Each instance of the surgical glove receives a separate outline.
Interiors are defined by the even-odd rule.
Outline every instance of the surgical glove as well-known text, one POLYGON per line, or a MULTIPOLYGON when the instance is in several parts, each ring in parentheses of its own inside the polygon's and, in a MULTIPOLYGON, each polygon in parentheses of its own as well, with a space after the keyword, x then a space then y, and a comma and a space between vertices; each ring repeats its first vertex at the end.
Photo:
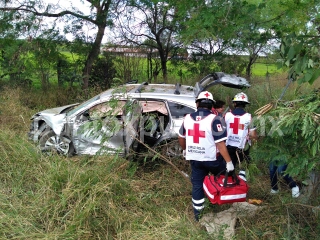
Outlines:
POLYGON ((226 168, 227 172, 233 171, 234 170, 234 166, 232 162, 232 161, 226 163, 226 168))

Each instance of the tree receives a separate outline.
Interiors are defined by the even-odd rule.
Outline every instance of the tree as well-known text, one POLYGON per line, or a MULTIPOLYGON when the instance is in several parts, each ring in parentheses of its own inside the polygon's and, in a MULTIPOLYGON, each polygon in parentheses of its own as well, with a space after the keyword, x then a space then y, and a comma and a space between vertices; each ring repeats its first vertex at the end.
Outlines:
POLYGON ((62 55, 59 51, 65 41, 64 37, 60 35, 59 31, 47 27, 47 23, 40 20, 41 19, 36 20, 33 16, 24 14, 19 17, 19 21, 13 20, 17 17, 7 12, 2 12, 2 17, 1 22, 3 27, 0 31, 2 37, 1 41, 2 59, 1 64, 3 76, 9 75, 10 84, 29 85, 32 83, 33 75, 40 79, 42 89, 49 89, 49 79, 52 74, 52 69, 56 67, 58 60, 62 55), (5 21, 10 21, 10 25, 6 25, 5 21), (25 39, 19 39, 24 35, 25 39))
POLYGON ((90 50, 87 55, 82 72, 83 80, 83 89, 88 89, 89 78, 92 68, 94 62, 97 58, 100 52, 100 48, 106 27, 112 25, 111 16, 112 16, 111 11, 113 11, 121 0, 81 0, 81 3, 85 4, 89 4, 90 13, 86 14, 76 8, 72 7, 71 10, 63 10, 60 6, 44 3, 40 0, 31 1, 27 0, 22 1, 14 0, 10 1, 2 1, 0 10, 8 12, 15 17, 16 21, 19 22, 19 16, 25 14, 29 14, 34 17, 47 17, 56 19, 60 19, 64 18, 65 22, 73 19, 77 19, 80 25, 86 22, 96 27, 96 34, 90 48, 90 50))
MULTIPOLYGON (((171 57, 175 55, 176 51, 181 47, 181 43, 177 40, 176 35, 178 27, 177 10, 167 2, 143 0, 141 1, 133 1, 125 7, 122 17, 118 19, 121 33, 121 38, 124 42, 147 48, 149 48, 151 54, 155 48, 156 49, 160 60, 161 69, 164 81, 167 82, 167 62, 171 57)), ((153 76, 156 77, 159 73, 158 69, 154 69, 153 76)))
POLYGON ((104 53, 103 56, 99 57, 95 62, 92 69, 92 73, 90 77, 90 82, 92 85, 96 85, 100 87, 102 89, 108 89, 112 87, 114 76, 115 78, 116 71, 113 62, 113 58, 110 54, 104 53))
MULTIPOLYGON (((228 58, 223 53, 231 47, 223 39, 219 39, 211 37, 207 37, 203 39, 194 39, 187 48, 191 52, 192 62, 198 65, 197 69, 197 73, 201 75, 206 75, 215 71, 221 71, 220 68, 221 66, 225 67, 223 63, 223 60, 228 58)), ((230 64, 228 64, 228 69, 222 67, 223 71, 230 71, 230 64)), ((195 66, 190 66, 193 68, 195 66)))
MULTIPOLYGON (((50 84, 49 80, 52 73, 51 69, 57 68, 59 60, 62 58, 62 54, 59 52, 59 48, 66 40, 60 35, 58 31, 50 30, 48 31, 43 31, 41 35, 35 38, 29 39, 28 44, 28 49, 30 54, 27 55, 28 60, 28 64, 26 67, 33 70, 33 75, 38 75, 41 81, 41 85, 44 90, 48 90, 50 84)), ((61 84, 61 82, 57 82, 61 84)))
POLYGON ((27 51, 26 41, 10 39, 10 41, 7 39, 1 39, 0 43, 1 51, 0 65, 1 67, 1 78, 7 78, 8 76, 11 85, 25 85, 24 81, 27 75, 26 66, 26 60, 24 56, 27 51))
POLYGON ((265 9, 265 4, 249 4, 245 2, 242 5, 236 20, 237 24, 237 28, 235 28, 230 40, 232 48, 234 52, 240 55, 249 55, 246 62, 245 75, 247 79, 251 78, 252 67, 260 55, 266 55, 273 52, 273 48, 277 46, 272 42, 273 36, 271 32, 270 27, 269 20, 264 21, 262 13, 265 9))
POLYGON ((279 28, 279 26, 275 26, 274 28, 281 41, 280 49, 279 51, 282 58, 282 66, 289 68, 288 77, 294 80, 298 80, 298 83, 309 82, 307 83, 312 84, 320 77, 320 51, 319 47, 320 31, 320 17, 319 13, 320 5, 319 1, 294 1, 294 3, 289 0, 285 6, 286 10, 286 18, 280 19, 280 26, 286 26, 286 28, 279 28))
MULTIPOLYGON (((186 26, 182 32, 182 38, 187 42, 192 40, 192 36, 196 36, 199 42, 203 44, 200 48, 194 48, 194 41, 189 45, 194 49, 210 55, 216 60, 221 61, 220 66, 225 66, 224 61, 231 61, 230 55, 248 56, 246 63, 245 71, 247 78, 250 78, 252 65, 253 65, 261 53, 270 51, 268 45, 269 41, 272 36, 269 31, 268 21, 263 21, 262 15, 265 5, 259 1, 243 1, 239 0, 229 1, 216 1, 207 1, 192 7, 188 9, 189 16, 185 22, 186 26), (194 26, 203 26, 199 29, 194 26)), ((240 61, 239 64, 234 66, 233 72, 241 74, 243 66, 243 61, 240 61)))

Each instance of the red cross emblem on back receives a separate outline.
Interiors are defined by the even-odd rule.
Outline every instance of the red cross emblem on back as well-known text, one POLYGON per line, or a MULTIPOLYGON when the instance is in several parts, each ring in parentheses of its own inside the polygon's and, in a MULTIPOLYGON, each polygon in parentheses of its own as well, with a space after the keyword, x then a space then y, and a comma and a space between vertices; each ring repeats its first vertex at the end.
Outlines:
POLYGON ((239 129, 242 130, 244 130, 244 124, 240 124, 240 118, 234 118, 234 123, 230 123, 230 128, 234 129, 233 130, 233 134, 238 134, 239 129))
POLYGON ((188 129, 188 134, 189 136, 193 136, 193 143, 199 143, 199 141, 200 137, 205 138, 205 131, 200 131, 199 128, 200 125, 198 123, 194 123, 194 129, 188 129))

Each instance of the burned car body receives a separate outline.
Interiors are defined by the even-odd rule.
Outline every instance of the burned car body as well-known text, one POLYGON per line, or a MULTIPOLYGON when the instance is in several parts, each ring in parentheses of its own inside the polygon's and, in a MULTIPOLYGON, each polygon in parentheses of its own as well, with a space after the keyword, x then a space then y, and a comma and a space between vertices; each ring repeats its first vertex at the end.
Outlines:
MULTIPOLYGON (((137 152, 143 144, 153 148, 172 141, 177 140, 178 132, 185 115, 196 111, 195 99, 200 92, 216 84, 222 84, 228 87, 241 88, 251 86, 246 80, 237 76, 220 73, 215 73, 207 76, 197 83, 194 87, 178 84, 149 84, 145 82, 138 84, 126 84, 114 89, 107 90, 81 104, 74 104, 42 111, 37 113, 31 117, 32 122, 28 135, 29 139, 38 144, 42 152, 55 151, 64 155, 83 154, 94 155, 104 153, 120 154, 127 157, 131 151, 137 152)), ((176 143, 170 146, 166 145, 166 153, 170 155, 181 155, 181 150, 176 143)))

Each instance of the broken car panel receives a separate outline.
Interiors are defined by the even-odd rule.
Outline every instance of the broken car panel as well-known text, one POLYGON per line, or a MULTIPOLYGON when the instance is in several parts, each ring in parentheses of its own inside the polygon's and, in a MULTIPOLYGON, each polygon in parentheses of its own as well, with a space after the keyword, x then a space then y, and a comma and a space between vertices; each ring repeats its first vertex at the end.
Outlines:
MULTIPOLYGON (((37 143, 42 151, 55 151, 64 155, 83 154, 95 155, 107 152, 113 154, 117 153, 127 157, 131 149, 135 151, 141 146, 141 142, 153 148, 160 145, 177 140, 178 132, 185 115, 196 111, 195 97, 202 91, 216 84, 222 84, 228 87, 241 88, 250 86, 246 79, 222 73, 214 73, 205 77, 193 87, 179 84, 149 84, 145 82, 138 84, 126 84, 117 88, 105 91, 81 104, 74 104, 42 111, 31 117, 32 122, 29 133, 29 139, 37 143)), ((181 155, 181 150, 175 143, 170 147, 166 147, 167 154, 174 155, 181 155)))

